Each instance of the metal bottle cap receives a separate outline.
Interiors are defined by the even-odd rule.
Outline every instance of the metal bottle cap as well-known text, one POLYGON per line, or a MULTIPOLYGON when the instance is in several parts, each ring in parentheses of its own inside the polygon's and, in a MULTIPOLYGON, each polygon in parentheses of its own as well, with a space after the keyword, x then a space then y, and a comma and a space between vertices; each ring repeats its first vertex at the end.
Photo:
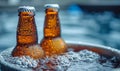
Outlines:
POLYGON ((50 8, 55 8, 59 9, 60 8, 58 4, 45 4, 44 7, 45 9, 50 8))
POLYGON ((18 8, 18 12, 35 12, 35 8, 32 6, 21 6, 18 8))

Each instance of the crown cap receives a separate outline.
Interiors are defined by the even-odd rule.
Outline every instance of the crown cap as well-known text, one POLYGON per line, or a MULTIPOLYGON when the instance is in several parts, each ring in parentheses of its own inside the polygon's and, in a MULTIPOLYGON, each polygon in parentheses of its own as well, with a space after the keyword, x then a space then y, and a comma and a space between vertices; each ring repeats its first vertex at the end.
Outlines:
POLYGON ((18 8, 18 12, 35 12, 35 8, 32 6, 21 6, 18 8))

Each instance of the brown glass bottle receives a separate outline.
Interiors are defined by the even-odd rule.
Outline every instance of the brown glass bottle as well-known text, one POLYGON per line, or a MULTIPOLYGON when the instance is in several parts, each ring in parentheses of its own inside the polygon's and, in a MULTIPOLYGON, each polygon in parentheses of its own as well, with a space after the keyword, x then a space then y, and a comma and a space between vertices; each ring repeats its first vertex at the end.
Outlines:
POLYGON ((45 15, 44 30, 44 36, 40 44, 40 45, 43 49, 45 52, 45 56, 51 56, 60 54, 65 52, 67 49, 66 45, 64 41, 61 37, 61 32, 60 23, 59 19, 58 12, 59 5, 57 4, 46 4, 45 7, 45 15))
POLYGON ((36 26, 34 17, 35 13, 33 12, 35 12, 35 8, 30 6, 21 6, 21 8, 20 6, 18 10, 19 14, 19 20, 17 28, 17 37, 16 35, 17 39, 17 44, 15 48, 13 49, 12 56, 21 56, 26 55, 24 56, 29 56, 36 59, 42 57, 43 53, 42 49, 37 45, 38 43, 38 39, 36 26))

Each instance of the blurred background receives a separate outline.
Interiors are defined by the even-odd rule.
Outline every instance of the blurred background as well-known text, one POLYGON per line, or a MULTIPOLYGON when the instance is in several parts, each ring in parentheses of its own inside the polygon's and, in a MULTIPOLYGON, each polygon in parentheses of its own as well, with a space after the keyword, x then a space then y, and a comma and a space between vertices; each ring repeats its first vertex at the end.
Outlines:
POLYGON ((1 51, 7 48, 12 47, 16 45, 16 30, 18 22, 18 14, 17 10, 19 6, 24 5, 28 5, 35 6, 36 10, 36 14, 35 16, 38 33, 39 43, 43 36, 43 32, 44 16, 44 4, 52 3, 56 3, 60 5, 60 9, 59 14, 61 24, 62 36, 66 41, 85 42, 94 44, 98 44, 112 47, 118 49, 120 49, 120 0, 0 0, 0 51, 1 51))

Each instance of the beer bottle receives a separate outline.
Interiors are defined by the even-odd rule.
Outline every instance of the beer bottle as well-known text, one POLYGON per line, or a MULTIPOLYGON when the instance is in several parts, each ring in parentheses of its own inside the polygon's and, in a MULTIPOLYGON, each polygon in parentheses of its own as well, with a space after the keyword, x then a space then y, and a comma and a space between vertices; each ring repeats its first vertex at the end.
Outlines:
POLYGON ((61 37, 61 31, 59 17, 58 18, 59 5, 57 4, 47 4, 43 7, 45 7, 45 14, 44 29, 44 36, 40 44, 40 45, 43 49, 45 52, 45 56, 51 56, 60 54, 65 52, 67 49, 66 45, 64 41, 61 37))
POLYGON ((18 13, 19 17, 19 20, 17 28, 17 37, 16 35, 17 39, 17 44, 15 48, 14 48, 12 52, 12 56, 24 56, 22 55, 33 57, 31 58, 37 59, 43 56, 43 50, 37 45, 38 43, 38 39, 36 27, 34 16, 35 14, 35 8, 31 6, 20 6, 18 10, 19 14, 18 13))

